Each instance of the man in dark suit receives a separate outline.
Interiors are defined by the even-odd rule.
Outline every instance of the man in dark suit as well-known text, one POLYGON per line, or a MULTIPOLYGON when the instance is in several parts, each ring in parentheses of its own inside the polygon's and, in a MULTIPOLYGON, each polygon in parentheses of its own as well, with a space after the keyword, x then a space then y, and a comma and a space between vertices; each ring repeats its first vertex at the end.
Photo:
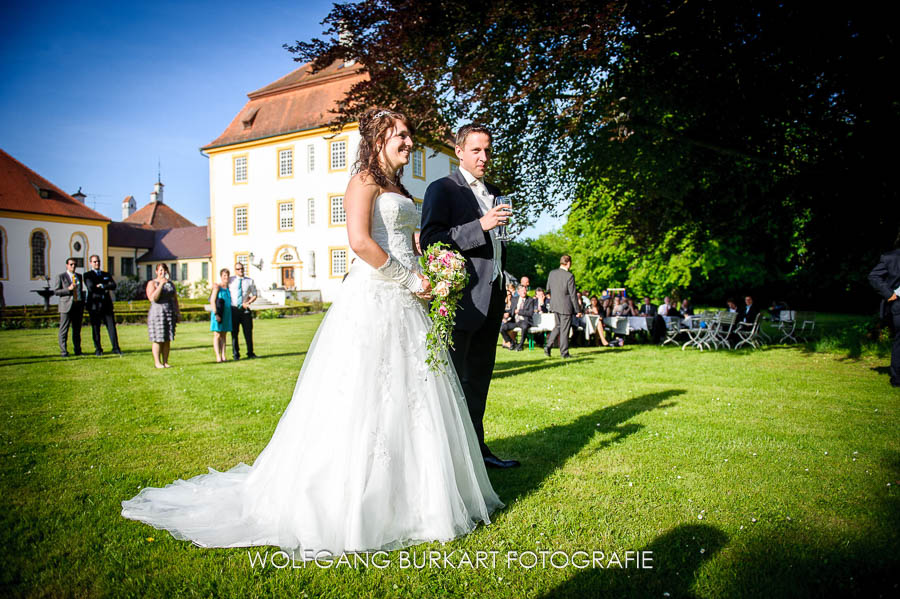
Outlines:
POLYGON ((493 197, 501 195, 499 189, 482 180, 490 160, 492 136, 487 128, 473 124, 461 127, 457 133, 455 152, 460 161, 460 169, 428 185, 423 203, 420 245, 425 249, 435 242, 445 242, 465 257, 469 280, 458 306, 450 355, 464 391, 467 405, 485 463, 488 467, 507 468, 520 465, 517 461, 498 459, 485 444, 483 420, 497 349, 497 339, 504 310, 505 294, 502 275, 506 257, 505 243, 497 239, 496 227, 507 222, 510 213, 507 205, 493 206, 493 197))
POLYGON ((555 325, 547 340, 544 351, 547 356, 551 357, 551 349, 555 341, 559 339, 560 354, 563 359, 567 359, 571 357, 568 351, 572 315, 582 317, 581 306, 578 302, 574 276, 569 270, 571 266, 571 257, 564 254, 560 259, 560 267, 549 272, 547 286, 551 296, 550 309, 555 316, 555 325))
POLYGON ((759 313, 759 309, 754 304, 752 296, 748 295, 745 298, 745 306, 741 312, 739 319, 740 322, 745 322, 751 324, 755 321, 756 317, 759 313))
POLYGON ((98 255, 91 255, 90 260, 91 270, 86 271, 83 278, 86 289, 86 306, 90 317, 93 341, 95 348, 95 355, 99 356, 103 355, 100 333, 101 322, 105 324, 109 335, 113 353, 121 355, 117 335, 113 304, 109 292, 116 289, 116 283, 109 273, 100 269, 101 263, 98 255))
POLYGON ((895 249, 882 255, 879 262, 870 273, 868 278, 874 289, 882 296, 881 311, 882 319, 886 321, 891 330, 893 337, 890 370, 890 384, 895 387, 900 387, 900 302, 897 297, 900 293, 900 236, 899 234, 895 244, 895 249))
POLYGON ((643 316, 653 317, 657 315, 657 310, 656 306, 652 304, 649 297, 644 297, 642 306, 640 307, 639 314, 643 316))
POLYGON ((82 285, 82 277, 75 272, 76 262, 74 258, 69 258, 66 263, 67 271, 58 275, 54 292, 59 298, 59 308, 60 322, 58 336, 58 341, 62 357, 68 357, 67 344, 68 331, 71 326, 74 355, 78 356, 82 354, 81 347, 81 330, 83 315, 85 294, 82 285))
POLYGON ((527 296, 527 287, 521 283, 517 289, 518 293, 511 307, 510 320, 502 324, 500 329, 500 333, 504 340, 511 345, 509 349, 515 351, 522 351, 528 329, 533 326, 533 321, 536 308, 536 302, 535 298, 527 296), (514 344, 509 332, 515 328, 519 328, 520 332, 517 340, 514 344))

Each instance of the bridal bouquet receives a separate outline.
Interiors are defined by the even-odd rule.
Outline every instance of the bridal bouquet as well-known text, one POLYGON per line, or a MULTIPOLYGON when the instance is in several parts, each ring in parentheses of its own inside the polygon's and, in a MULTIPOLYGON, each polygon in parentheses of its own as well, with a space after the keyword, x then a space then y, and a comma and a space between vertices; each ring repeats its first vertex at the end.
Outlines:
POLYGON ((446 363, 441 352, 452 345, 452 334, 457 306, 469 278, 464 259, 459 253, 454 251, 446 244, 438 242, 430 245, 419 259, 424 275, 430 281, 433 297, 429 314, 433 325, 427 336, 427 355, 426 362, 433 372, 441 373, 446 363))

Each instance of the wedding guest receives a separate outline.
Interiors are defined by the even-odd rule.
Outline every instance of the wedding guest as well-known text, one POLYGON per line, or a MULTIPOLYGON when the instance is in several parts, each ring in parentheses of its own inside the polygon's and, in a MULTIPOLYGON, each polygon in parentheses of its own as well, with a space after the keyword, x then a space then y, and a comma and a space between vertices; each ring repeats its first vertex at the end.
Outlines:
POLYGON ((109 273, 101 270, 101 261, 97 254, 90 256, 91 269, 84 273, 83 279, 86 289, 86 307, 89 314, 92 330, 92 337, 95 348, 95 356, 103 356, 100 330, 101 324, 105 324, 112 347, 112 353, 122 355, 118 342, 113 303, 109 292, 116 289, 117 285, 115 281, 109 273))
POLYGON ((544 350, 546 356, 551 357, 551 349, 555 342, 559 340, 560 354, 563 359, 568 359, 570 355, 568 349, 570 328, 573 316, 581 318, 583 308, 577 302, 574 275, 570 272, 571 264, 571 258, 568 254, 560 257, 560 267, 549 273, 547 286, 552 295, 551 308, 556 317, 556 323, 548 338, 544 350))
POLYGON ((755 321, 756 317, 759 313, 759 308, 755 306, 752 296, 748 295, 745 298, 745 307, 740 312, 739 321, 752 324, 755 321))
POLYGON ((231 294, 229 289, 230 271, 224 267, 220 272, 220 280, 218 284, 213 285, 210 297, 211 313, 211 320, 210 329, 214 334, 213 342, 217 363, 226 362, 225 347, 228 333, 232 333, 232 338, 236 334, 233 328, 232 315, 233 315, 231 294))
POLYGON ((613 302, 612 313, 613 316, 625 316, 624 312, 627 306, 621 299, 620 296, 616 295, 613 302))
POLYGON ((602 301, 600 305, 601 305, 601 314, 605 317, 612 317, 612 309, 613 301, 610 296, 606 296, 602 301))
POLYGON ((624 312, 625 316, 639 316, 640 313, 634 302, 633 298, 626 298, 626 306, 624 312))
POLYGON ((736 302, 733 298, 729 298, 726 300, 727 310, 728 312, 733 313, 737 313, 738 311, 737 305, 736 302))
POLYGON ((75 272, 76 262, 74 258, 69 258, 66 262, 66 272, 58 275, 54 292, 59 298, 59 311, 60 321, 58 335, 58 341, 62 357, 68 357, 67 344, 68 332, 71 326, 74 356, 82 355, 81 344, 81 333, 84 305, 83 277, 75 272))
POLYGON ((896 388, 900 387, 900 302, 897 297, 900 292, 900 234, 898 234, 894 245, 894 249, 881 255, 878 264, 869 272, 868 279, 871 286, 882 298, 880 305, 880 314, 882 321, 886 324, 893 338, 889 371, 889 383, 896 388))
POLYGON ((542 288, 538 287, 535 291, 536 305, 536 312, 545 313, 549 313, 549 299, 542 288))
POLYGON ((253 323, 253 317, 250 305, 257 300, 257 289, 252 278, 244 276, 245 268, 243 264, 239 262, 234 265, 235 275, 229 280, 229 288, 231 295, 231 303, 232 311, 231 320, 233 328, 232 337, 232 351, 234 360, 240 360, 240 348, 238 338, 239 331, 243 328, 243 335, 247 351, 247 358, 252 359, 257 357, 253 350, 253 339, 252 335, 253 323))
POLYGON ((156 368, 170 368, 168 361, 171 342, 174 339, 179 310, 175 286, 169 280, 169 270, 166 264, 161 263, 156 266, 156 278, 147 282, 146 289, 146 294, 150 304, 148 315, 148 332, 152 347, 152 353, 156 368))
POLYGON ((662 304, 658 307, 657 312, 658 315, 664 317, 669 315, 668 313, 672 306, 670 298, 667 296, 665 296, 662 304))
POLYGON ((683 299, 681 304, 681 308, 680 312, 683 317, 689 316, 693 316, 694 312, 692 307, 690 303, 687 299, 683 299))
POLYGON ((598 344, 602 344, 604 346, 608 346, 609 344, 606 338, 603 320, 605 316, 605 309, 599 300, 596 295, 590 297, 590 305, 586 310, 586 314, 594 315, 600 317, 596 319, 598 336, 597 339, 598 344))
MULTIPOLYGON (((513 308, 513 289, 510 289, 514 286, 510 284, 511 285, 507 285, 506 296, 504 306, 504 313, 501 322, 501 328, 511 320, 513 308)), ((511 344, 503 336, 502 347, 507 349, 511 349, 511 344)))
POLYGON ((650 298, 645 296, 643 299, 643 303, 639 310, 639 314, 643 316, 652 317, 657 316, 657 309, 655 305, 651 303, 650 298))
POLYGON ((527 289, 525 285, 520 284, 517 289, 518 293, 514 304, 511 304, 510 318, 508 321, 501 324, 500 333, 504 340, 504 346, 511 350, 518 351, 522 351, 528 329, 533 326, 533 318, 535 311, 536 299, 527 296, 527 289), (516 328, 520 329, 517 341, 511 337, 511 331, 516 328))

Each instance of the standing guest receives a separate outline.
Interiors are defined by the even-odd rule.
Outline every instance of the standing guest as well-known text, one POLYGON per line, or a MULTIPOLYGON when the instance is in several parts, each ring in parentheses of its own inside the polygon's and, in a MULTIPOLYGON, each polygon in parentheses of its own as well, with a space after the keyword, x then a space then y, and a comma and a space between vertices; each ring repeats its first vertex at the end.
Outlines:
POLYGON ((567 359, 571 357, 568 351, 570 328, 573 315, 580 318, 582 308, 577 299, 574 275, 569 271, 571 267, 571 258, 567 254, 560 257, 560 267, 549 273, 547 286, 552 296, 550 309, 555 315, 555 325, 547 340, 544 351, 547 356, 551 357, 551 349, 555 341, 559 339, 560 354, 563 359, 567 359))
POLYGON ((657 309, 655 305, 651 303, 650 297, 643 297, 643 303, 639 311, 640 315, 650 317, 656 316, 657 312, 657 309))
POLYGON ((752 296, 748 295, 745 298, 745 306, 740 313, 739 321, 746 322, 751 324, 755 321, 756 317, 759 313, 759 309, 754 304, 752 296))
POLYGON ((549 299, 544 292, 543 288, 539 287, 535 291, 535 300, 536 298, 535 311, 537 313, 549 313, 549 299))
POLYGON ((693 316, 694 312, 692 307, 690 303, 687 299, 683 299, 681 305, 681 315, 684 317, 693 316))
POLYGON ((225 349, 228 332, 234 337, 236 333, 233 329, 232 317, 234 313, 232 306, 232 300, 230 290, 230 271, 224 267, 220 272, 220 282, 214 285, 210 295, 211 315, 210 331, 214 332, 214 347, 217 363, 226 362, 225 349))
POLYGON ((92 336, 96 356, 103 356, 100 330, 101 324, 105 324, 112 347, 112 353, 122 355, 118 342, 113 303, 109 292, 116 289, 117 284, 108 272, 101 270, 101 261, 97 254, 90 256, 90 263, 91 269, 84 274, 83 279, 86 289, 86 306, 89 314, 92 330, 92 336))
POLYGON ((60 320, 58 336, 58 341, 62 357, 68 357, 67 344, 68 331, 71 326, 73 347, 75 356, 82 355, 81 344, 81 333, 84 305, 84 294, 82 277, 75 272, 76 262, 74 258, 69 258, 66 263, 66 272, 58 275, 54 292, 59 298, 59 310, 60 320))
POLYGON ((244 265, 239 262, 235 264, 235 276, 230 279, 229 286, 232 310, 231 320, 233 328, 232 335, 232 351, 234 360, 240 360, 240 349, 238 337, 239 330, 243 327, 243 334, 247 351, 247 358, 252 359, 257 357, 253 350, 253 340, 252 335, 253 317, 250 305, 257 300, 257 290, 253 279, 244 276, 244 265))
POLYGON ((890 370, 890 384, 894 387, 900 387, 900 302, 897 297, 900 293, 900 234, 895 243, 895 249, 882 255, 879 262, 868 276, 869 281, 873 288, 882 296, 881 311, 882 318, 887 321, 893 336, 890 370))
POLYGON ((170 368, 168 361, 171 342, 174 338, 179 309, 175 287, 169 280, 169 270, 166 264, 161 263, 156 266, 156 279, 148 281, 146 288, 146 294, 150 304, 148 315, 148 326, 149 338, 152 344, 152 353, 156 368, 170 368))
POLYGON ((504 340, 504 346, 511 350, 518 351, 522 351, 528 329, 533 326, 533 318, 536 302, 535 298, 527 297, 527 287, 521 283, 518 287, 518 298, 515 303, 511 305, 510 319, 501 325, 500 334, 504 340), (520 331, 517 342, 513 340, 510 335, 510 331, 518 327, 520 331))

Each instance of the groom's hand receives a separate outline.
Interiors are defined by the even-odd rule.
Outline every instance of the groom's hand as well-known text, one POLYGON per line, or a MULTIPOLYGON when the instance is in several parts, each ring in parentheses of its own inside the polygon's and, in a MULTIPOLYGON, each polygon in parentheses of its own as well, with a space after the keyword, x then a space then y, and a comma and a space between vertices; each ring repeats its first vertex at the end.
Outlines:
POLYGON ((495 228, 499 225, 503 225, 507 223, 511 212, 511 207, 505 203, 492 208, 482 217, 479 220, 483 231, 489 231, 495 228))

